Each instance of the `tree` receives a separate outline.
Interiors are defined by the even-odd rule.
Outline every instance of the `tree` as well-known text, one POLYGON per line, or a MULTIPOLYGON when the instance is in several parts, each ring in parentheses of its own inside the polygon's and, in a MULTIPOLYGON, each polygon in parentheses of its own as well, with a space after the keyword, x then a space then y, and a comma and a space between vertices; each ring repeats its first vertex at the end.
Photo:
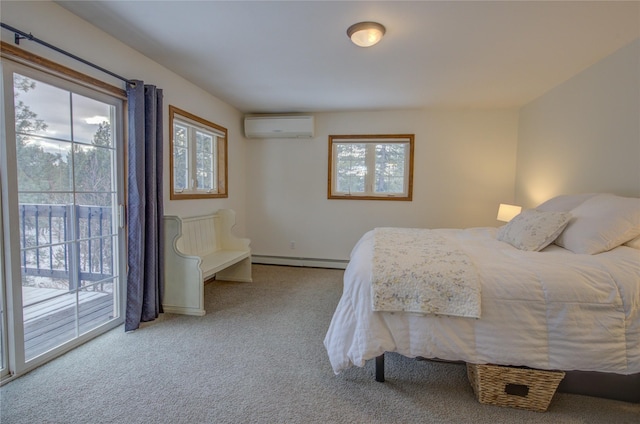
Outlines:
POLYGON ((89 205, 110 206, 111 202, 110 195, 112 188, 112 132, 110 123, 107 120, 98 125, 96 132, 93 137, 91 145, 76 144, 74 148, 74 156, 73 160, 75 187, 77 191, 87 192, 83 202, 89 205))
POLYGON ((29 106, 20 98, 20 94, 35 89, 36 81, 15 73, 14 80, 16 147, 19 192, 35 192, 28 196, 31 203, 51 203, 50 193, 56 189, 55 184, 61 180, 60 176, 68 176, 69 169, 67 163, 61 154, 46 152, 41 145, 35 142, 34 136, 47 129, 47 124, 34 113, 29 106), (43 194, 34 193, 39 192, 43 194))
MULTIPOLYGON (((79 228, 81 238, 95 237, 97 232, 101 235, 106 231, 107 235, 111 233, 112 217, 110 213, 104 214, 112 204, 112 133, 111 126, 108 121, 103 121, 98 127, 90 145, 77 144, 74 146, 73 159, 74 177, 76 190, 84 193, 80 196, 82 205, 89 215, 80 217, 83 221, 79 228)), ((103 238, 85 243, 80 246, 81 269, 91 272, 101 272, 110 273, 112 269, 112 247, 110 238, 103 238), (105 243, 109 246, 105 250, 105 243)))

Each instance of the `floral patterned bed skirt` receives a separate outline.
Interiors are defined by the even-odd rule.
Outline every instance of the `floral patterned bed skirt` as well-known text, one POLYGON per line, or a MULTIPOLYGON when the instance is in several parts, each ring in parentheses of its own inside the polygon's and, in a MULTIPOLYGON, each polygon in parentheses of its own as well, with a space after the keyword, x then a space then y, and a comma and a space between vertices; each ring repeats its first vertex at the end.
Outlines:
POLYGON ((400 228, 375 228, 374 233, 374 245, 372 279, 373 310, 389 312, 410 312, 465 317, 480 318, 481 291, 478 274, 474 265, 467 255, 455 241, 446 238, 429 229, 400 228))

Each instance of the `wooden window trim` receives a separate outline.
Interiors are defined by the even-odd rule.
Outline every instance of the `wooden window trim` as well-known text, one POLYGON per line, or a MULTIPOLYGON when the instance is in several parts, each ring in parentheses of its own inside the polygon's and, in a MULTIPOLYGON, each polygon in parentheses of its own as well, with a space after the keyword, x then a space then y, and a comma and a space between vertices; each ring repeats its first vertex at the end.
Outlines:
POLYGON ((202 199, 221 198, 228 198, 228 157, 227 153, 228 135, 228 129, 171 105, 169 105, 169 133, 170 137, 169 150, 169 156, 170 162, 169 166, 170 174, 170 200, 176 200, 202 199), (209 127, 224 134, 224 137, 220 137, 217 144, 218 166, 217 180, 218 180, 218 193, 176 193, 174 189, 174 130, 173 132, 175 114, 193 121, 205 127, 209 127))
POLYGON ((85 85, 91 88, 119 98, 125 100, 127 99, 126 92, 122 89, 57 63, 43 57, 24 50, 6 42, 0 40, 0 52, 2 57, 12 60, 35 69, 55 74, 57 76, 75 83, 85 85))
POLYGON ((394 201, 412 201, 413 183, 414 142, 415 134, 385 134, 365 135, 360 134, 356 135, 330 135, 328 142, 328 186, 327 199, 355 200, 371 200, 394 201), (380 140, 382 144, 386 140, 406 139, 409 144, 409 154, 407 192, 407 196, 381 196, 351 195, 337 195, 333 194, 332 186, 333 182, 333 143, 338 143, 342 140, 359 140, 357 139, 368 140, 380 140))

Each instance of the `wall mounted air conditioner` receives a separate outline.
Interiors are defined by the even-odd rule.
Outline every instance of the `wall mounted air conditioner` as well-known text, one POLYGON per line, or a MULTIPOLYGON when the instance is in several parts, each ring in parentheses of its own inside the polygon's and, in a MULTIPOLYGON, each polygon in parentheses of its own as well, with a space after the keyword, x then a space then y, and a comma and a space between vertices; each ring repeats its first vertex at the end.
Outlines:
POLYGON ((314 117, 309 115, 264 115, 260 116, 245 116, 244 123, 245 134, 247 138, 310 138, 314 136, 314 117))

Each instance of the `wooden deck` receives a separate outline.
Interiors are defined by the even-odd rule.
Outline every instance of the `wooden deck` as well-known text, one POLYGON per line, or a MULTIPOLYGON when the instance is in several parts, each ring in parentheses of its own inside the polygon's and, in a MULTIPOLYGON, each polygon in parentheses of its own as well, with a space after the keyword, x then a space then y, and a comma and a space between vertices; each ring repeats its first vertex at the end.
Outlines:
POLYGON ((25 341, 25 359, 29 360, 112 319, 114 312, 114 296, 110 293, 80 291, 78 294, 79 298, 78 309, 78 325, 76 325, 76 293, 67 293, 60 290, 28 287, 23 287, 23 305, 29 305, 23 309, 25 341))

